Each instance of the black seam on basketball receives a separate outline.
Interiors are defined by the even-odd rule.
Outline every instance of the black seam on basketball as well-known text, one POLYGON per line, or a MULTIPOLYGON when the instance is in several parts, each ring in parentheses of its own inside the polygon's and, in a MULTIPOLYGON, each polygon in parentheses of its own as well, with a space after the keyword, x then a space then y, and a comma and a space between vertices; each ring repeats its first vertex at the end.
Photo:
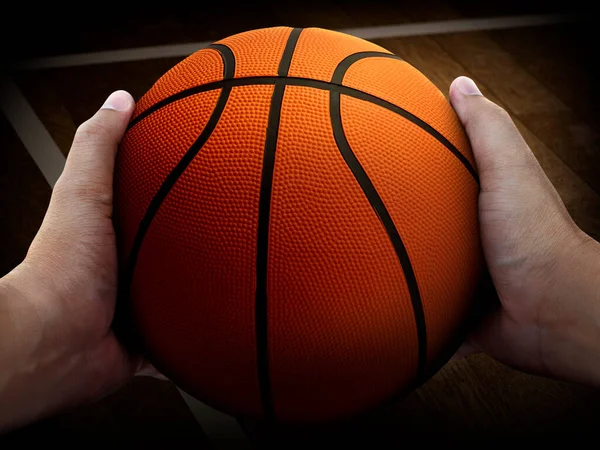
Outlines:
POLYGON ((373 103, 397 114, 412 122, 428 133, 449 150, 454 155, 470 174, 479 186, 479 178, 476 171, 465 156, 446 138, 433 127, 411 113, 381 98, 353 88, 328 82, 318 80, 296 77, 258 76, 221 80, 188 89, 160 101, 143 112, 130 122, 128 130, 154 112, 171 103, 196 94, 228 86, 229 87, 274 84, 278 80, 283 80, 284 84, 311 87, 323 90, 338 91, 342 94, 373 103))
POLYGON ((388 58, 403 61, 402 57, 389 53, 380 52, 372 51, 365 51, 363 52, 358 52, 350 55, 343 59, 338 65, 334 71, 331 81, 332 83, 342 85, 343 79, 345 74, 352 64, 362 59, 379 57, 380 58, 388 58))
POLYGON ((223 44, 211 44, 206 48, 211 48, 217 50, 222 58, 223 64, 223 79, 233 79, 235 75, 236 64, 235 63, 235 57, 232 50, 227 46, 223 44))
MULTIPOLYGON (((407 117, 405 114, 401 114, 418 125, 430 134, 450 150, 459 160, 471 174, 479 185, 478 174, 467 158, 447 139, 440 133, 431 126, 421 119, 411 114, 412 118, 407 117)), ((343 85, 343 80, 346 73, 351 66, 358 61, 367 58, 379 57, 397 59, 402 61, 402 58, 392 54, 377 52, 359 52, 348 56, 341 61, 336 68, 332 77, 331 82, 338 85, 343 85)), ((409 114, 407 110, 401 110, 409 114)))
POLYGON ((278 72, 280 76, 275 82, 270 105, 264 151, 259 198, 257 236, 256 275, 255 322, 257 357, 257 371, 261 401, 263 407, 264 419, 267 423, 274 423, 276 419, 273 403, 269 366, 268 337, 268 303, 267 290, 269 233, 272 187, 281 111, 286 84, 284 79, 288 72, 296 45, 302 29, 295 28, 290 33, 279 64, 278 72))
POLYGON ((399 233, 385 205, 358 159, 352 150, 348 142, 342 125, 340 101, 340 91, 330 90, 330 116, 335 140, 338 148, 347 165, 362 189, 371 206, 383 225, 393 246, 403 271, 408 288, 414 313, 418 342, 418 364, 417 377, 421 377, 425 369, 427 360, 427 342, 425 318, 417 281, 406 249, 399 233))
POLYGON ((204 145, 209 138, 217 124, 225 107, 232 89, 232 86, 227 86, 222 89, 216 105, 208 121, 197 139, 179 161, 173 169, 167 176, 152 199, 139 225, 131 248, 123 281, 125 290, 128 295, 137 259, 145 235, 152 221, 166 197, 179 178, 204 145))
POLYGON ((284 50, 280 62, 278 70, 278 76, 282 77, 286 77, 288 74, 294 52, 300 35, 302 31, 302 28, 293 28, 289 36, 284 50))
POLYGON ((257 236, 256 279, 255 316, 258 378, 261 398, 266 421, 271 422, 275 421, 275 413, 272 400, 269 366, 268 337, 268 309, 267 286, 269 230, 270 219, 271 199, 275 158, 281 110, 285 84, 278 80, 275 84, 270 107, 264 152, 259 200, 257 236))
MULTIPOLYGON (((167 176, 152 199, 137 229, 128 258, 126 267, 121 285, 121 290, 127 298, 122 301, 128 301, 130 287, 138 255, 145 235, 153 219, 164 200, 178 179, 201 149, 209 138, 217 124, 226 105, 233 86, 229 85, 223 85, 215 107, 201 133, 195 141, 167 176)), ((223 60, 224 77, 233 76, 235 69, 235 57, 231 49, 222 44, 213 44, 212 48, 218 51, 223 60)))

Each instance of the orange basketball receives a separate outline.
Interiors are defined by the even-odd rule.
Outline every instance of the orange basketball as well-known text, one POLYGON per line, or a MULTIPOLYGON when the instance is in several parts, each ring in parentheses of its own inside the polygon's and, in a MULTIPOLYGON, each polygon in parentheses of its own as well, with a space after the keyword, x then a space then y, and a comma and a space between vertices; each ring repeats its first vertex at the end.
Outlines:
POLYGON ((482 263, 477 220, 478 179, 467 137, 451 106, 439 90, 418 70, 383 48, 352 36, 317 28, 299 29, 279 27, 250 31, 226 38, 193 54, 162 76, 139 102, 117 157, 115 219, 122 271, 121 282, 138 335, 151 362, 185 391, 210 405, 232 414, 282 422, 330 420, 361 413, 422 382, 457 333, 471 306, 482 263))

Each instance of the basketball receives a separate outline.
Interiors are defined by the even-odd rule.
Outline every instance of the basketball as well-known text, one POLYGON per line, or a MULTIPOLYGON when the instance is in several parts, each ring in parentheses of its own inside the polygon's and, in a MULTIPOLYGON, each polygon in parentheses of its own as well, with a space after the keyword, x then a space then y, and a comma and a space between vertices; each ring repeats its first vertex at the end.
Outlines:
POLYGON ((278 27, 244 32, 222 40, 194 53, 163 75, 139 101, 116 158, 114 221, 118 244, 121 286, 135 331, 149 360, 180 388, 209 405, 235 416, 282 422, 330 421, 366 412, 427 380, 456 340, 471 309, 483 263, 477 221, 478 175, 466 135, 448 100, 421 72, 384 48, 353 36, 323 29, 278 27))

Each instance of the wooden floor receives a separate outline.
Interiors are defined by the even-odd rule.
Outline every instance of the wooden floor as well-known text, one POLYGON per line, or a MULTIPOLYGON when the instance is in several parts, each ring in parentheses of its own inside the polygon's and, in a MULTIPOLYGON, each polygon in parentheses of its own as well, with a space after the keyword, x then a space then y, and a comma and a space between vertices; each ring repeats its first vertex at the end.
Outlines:
MULTIPOLYGON (((374 41, 412 63, 446 93, 453 78, 464 74, 474 79, 486 96, 507 109, 559 193, 576 222, 593 237, 600 240, 600 111, 597 81, 600 77, 591 55, 589 41, 595 29, 585 23, 385 39, 374 41)), ((440 439, 446 441, 488 441, 517 436, 552 442, 567 434, 595 434, 600 414, 600 392, 583 387, 549 380, 514 371, 480 354, 462 361, 449 363, 430 381, 386 412, 351 428, 354 435, 378 437, 390 446, 400 446, 417 439, 440 439)), ((31 56, 60 54, 217 39, 239 31, 277 24, 342 28, 545 11, 544 3, 528 9, 516 2, 482 6, 484 2, 420 3, 416 5, 370 1, 362 7, 323 2, 296 7, 277 4, 254 11, 248 6, 238 15, 216 8, 209 13, 195 10, 182 13, 144 14, 142 19, 128 21, 126 26, 110 24, 80 27, 74 40, 59 36, 25 52, 31 56)), ((202 432, 172 384, 150 379, 136 379, 121 391, 95 405, 89 405, 6 436, 0 443, 19 445, 34 436, 149 439, 181 437, 197 441, 201 449, 208 445, 202 432)), ((152 60, 10 73, 62 151, 66 156, 77 125, 92 115, 111 91, 126 88, 137 100, 156 79, 182 58, 152 60)), ((42 219, 51 190, 6 119, 0 115, 0 234, 2 241, 0 276, 20 262, 42 219)))

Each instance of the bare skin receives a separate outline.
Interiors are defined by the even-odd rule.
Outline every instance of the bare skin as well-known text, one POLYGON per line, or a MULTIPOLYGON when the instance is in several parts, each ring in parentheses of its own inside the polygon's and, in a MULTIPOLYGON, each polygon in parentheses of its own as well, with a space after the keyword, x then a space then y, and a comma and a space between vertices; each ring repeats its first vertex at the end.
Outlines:
POLYGON ((470 344, 509 365, 530 372, 562 379, 600 385, 600 244, 581 231, 572 220, 560 198, 507 113, 501 108, 483 97, 473 82, 465 77, 459 77, 450 86, 450 100, 467 131, 476 161, 481 183, 479 202, 480 231, 486 261, 502 306, 497 312, 489 317, 470 339, 470 344))
MULTIPOLYGON (((117 286, 117 263, 114 231, 112 224, 113 174, 115 153, 133 111, 134 102, 129 94, 118 90, 93 117, 79 127, 63 173, 56 185, 44 221, 23 262, 0 280, 0 431, 16 427, 79 404, 95 400, 119 388, 143 366, 142 358, 127 354, 110 329, 115 307, 117 286)), ((460 76, 450 87, 450 100, 466 128, 473 147, 481 182, 479 209, 482 240, 487 263, 501 302, 501 308, 491 315, 471 337, 465 348, 482 350, 501 361, 520 369, 552 377, 600 386, 600 245, 580 230, 571 219, 559 197, 506 112, 483 97, 469 79, 460 76)))

